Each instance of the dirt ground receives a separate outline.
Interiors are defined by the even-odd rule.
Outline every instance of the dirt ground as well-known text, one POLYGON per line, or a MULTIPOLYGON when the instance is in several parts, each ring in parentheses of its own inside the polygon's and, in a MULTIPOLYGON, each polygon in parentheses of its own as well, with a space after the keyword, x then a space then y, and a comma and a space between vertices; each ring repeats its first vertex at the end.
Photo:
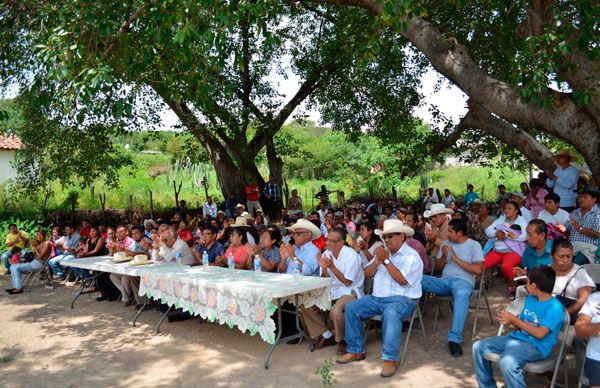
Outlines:
MULTIPOLYGON (((270 368, 266 371, 261 364, 269 346, 259 338, 215 323, 201 323, 197 318, 182 322, 164 323, 159 335, 152 329, 160 316, 153 311, 144 311, 136 327, 131 326, 135 310, 115 302, 96 302, 93 295, 83 295, 71 310, 70 303, 76 288, 57 284, 57 289, 51 290, 39 285, 21 295, 0 294, 0 387, 105 387, 109 386, 220 387, 322 387, 321 377, 315 374, 315 369, 323 364, 327 358, 336 358, 336 347, 330 347, 311 353, 307 344, 278 346, 270 360, 270 368)), ((475 386, 471 357, 471 334, 473 313, 469 313, 469 321, 465 328, 464 357, 455 359, 448 354, 446 338, 451 319, 450 305, 443 307, 444 315, 435 333, 431 333, 434 315, 430 303, 424 318, 428 338, 427 345, 420 333, 413 331, 404 363, 393 378, 386 379, 379 377, 381 343, 380 332, 369 331, 366 347, 367 360, 346 365, 334 365, 331 369, 335 381, 334 386, 459 387, 475 386)), ((498 279, 498 289, 490 291, 489 298, 494 313, 508 302, 498 279)), ((491 325, 486 312, 481 310, 479 338, 494 335, 498 324, 491 325)), ((531 386, 544 386, 535 375, 527 379, 531 386)), ((0 287, 9 288, 9 277, 3 274, 0 278, 0 287)))

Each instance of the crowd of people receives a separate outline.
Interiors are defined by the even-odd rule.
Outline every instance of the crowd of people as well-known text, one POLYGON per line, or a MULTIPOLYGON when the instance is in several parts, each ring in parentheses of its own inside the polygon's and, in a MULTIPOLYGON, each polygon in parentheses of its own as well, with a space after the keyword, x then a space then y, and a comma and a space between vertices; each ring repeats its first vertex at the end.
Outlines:
MULTIPOLYGON (((594 281, 581 265, 597 262, 599 256, 600 212, 597 189, 587 184, 578 188, 567 153, 558 153, 558 168, 521 185, 520 191, 508 192, 504 185, 498 185, 498 197, 492 202, 484 202, 469 183, 465 197, 458 201, 447 188, 442 194, 430 187, 419 203, 407 206, 394 202, 332 206, 326 186, 317 194, 320 200, 317 211, 307 212, 296 190, 292 191, 286 207, 280 208, 281 188, 272 175, 264 188, 248 183, 245 204, 231 194, 222 209, 209 197, 199 213, 189 211, 183 201, 171 220, 140 220, 115 226, 93 225, 84 220, 78 228, 71 225, 55 226, 49 235, 41 228, 32 239, 15 225, 10 226, 2 261, 11 272, 13 285, 8 294, 23 293, 21 273, 42 268, 45 263, 56 278, 63 279, 70 275, 60 263, 67 258, 113 255, 122 251, 126 256, 146 255, 155 262, 179 262, 183 265, 201 265, 206 258, 213 267, 233 265, 240 271, 254 268, 253 258, 259 257, 262 271, 332 278, 330 293, 332 308, 326 312, 314 307, 299 306, 305 331, 319 349, 337 345, 338 363, 344 364, 365 359, 363 321, 377 315, 381 316, 383 340, 381 377, 390 377, 396 372, 404 321, 410 317, 422 297, 428 295, 448 296, 453 298, 452 324, 447 336, 449 353, 454 357, 462 356, 463 333, 477 277, 498 268, 505 279, 508 294, 522 301, 524 308, 517 316, 504 310, 497 315, 500 323, 513 325, 517 330, 506 336, 481 339, 474 344, 472 356, 478 383, 481 387, 495 386, 491 365, 482 355, 489 351, 500 353, 500 371, 508 387, 525 386, 522 365, 548 357, 558 337, 563 321, 563 307, 568 311, 586 355, 584 370, 591 386, 600 385, 600 298, 594 281)), ((146 299, 138 294, 140 278, 109 273, 92 283, 90 271, 78 270, 74 273, 101 293, 97 300, 119 300, 126 306, 142 307, 146 299)), ((294 333, 296 326, 292 318, 286 317, 281 328, 284 336, 294 333)), ((178 313, 171 320, 187 319, 187 313, 178 313)), ((157 305, 158 311, 165 311, 165 306, 157 305)))

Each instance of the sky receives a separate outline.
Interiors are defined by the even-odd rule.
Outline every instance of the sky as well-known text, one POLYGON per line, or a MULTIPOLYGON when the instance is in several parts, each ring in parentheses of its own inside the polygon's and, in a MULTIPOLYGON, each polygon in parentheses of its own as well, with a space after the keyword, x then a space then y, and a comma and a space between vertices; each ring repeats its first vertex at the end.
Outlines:
MULTIPOLYGON (((422 104, 413 111, 415 116, 420 118, 429 124, 433 124, 429 109, 430 105, 436 105, 441 112, 448 118, 452 120, 454 124, 458 123, 460 119, 467 111, 466 104, 467 97, 463 92, 440 75, 431 67, 424 75, 422 79, 422 85, 420 91, 424 97, 422 104)), ((289 100, 299 88, 300 79, 289 71, 287 79, 273 72, 271 80, 278 85, 278 91, 283 95, 285 101, 289 100)), ((172 111, 165 107, 165 109, 160 115, 162 119, 164 128, 169 128, 175 125, 178 121, 176 116, 172 111)), ((320 121, 320 115, 318 111, 314 110, 306 111, 304 103, 296 109, 301 109, 307 113, 308 119, 322 125, 328 126, 320 121)), ((291 117, 288 122, 292 120, 291 117)))

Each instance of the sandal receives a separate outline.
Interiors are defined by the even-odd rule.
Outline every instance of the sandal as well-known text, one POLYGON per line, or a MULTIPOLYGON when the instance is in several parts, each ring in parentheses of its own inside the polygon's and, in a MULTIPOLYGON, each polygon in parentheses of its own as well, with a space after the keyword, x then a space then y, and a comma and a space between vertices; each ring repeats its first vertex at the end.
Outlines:
POLYGON ((23 289, 13 289, 7 292, 10 294, 19 294, 23 293, 23 289))

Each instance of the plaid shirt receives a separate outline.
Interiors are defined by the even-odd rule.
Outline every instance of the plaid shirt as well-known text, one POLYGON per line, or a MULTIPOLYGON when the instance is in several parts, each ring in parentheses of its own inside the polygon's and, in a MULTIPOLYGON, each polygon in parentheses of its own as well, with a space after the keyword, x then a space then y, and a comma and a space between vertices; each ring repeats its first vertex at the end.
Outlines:
MULTIPOLYGON (((591 210, 587 212, 583 218, 581 216, 581 208, 575 210, 570 214, 570 218, 573 218, 581 227, 594 230, 600 232, 600 209, 598 206, 594 206, 591 210)), ((565 226, 571 233, 569 239, 573 242, 584 242, 596 245, 598 244, 598 238, 591 237, 584 234, 575 229, 571 224, 570 221, 565 222, 565 226)))
POLYGON ((275 200, 279 199, 282 195, 281 193, 281 189, 278 183, 274 182, 273 183, 269 182, 267 182, 263 187, 263 195, 268 196, 275 200))

